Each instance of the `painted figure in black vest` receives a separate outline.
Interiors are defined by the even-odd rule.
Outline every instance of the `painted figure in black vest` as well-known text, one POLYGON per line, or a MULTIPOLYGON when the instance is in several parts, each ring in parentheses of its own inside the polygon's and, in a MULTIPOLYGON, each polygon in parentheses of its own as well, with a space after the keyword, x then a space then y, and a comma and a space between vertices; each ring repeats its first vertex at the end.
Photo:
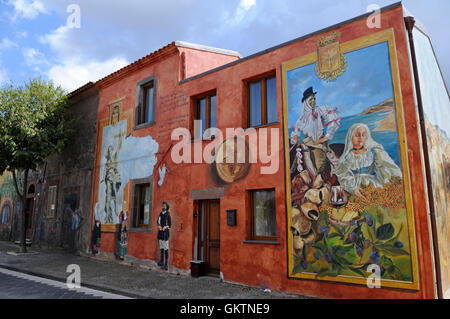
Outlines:
POLYGON ((162 267, 166 270, 168 270, 169 246, 168 243, 170 232, 171 222, 171 218, 169 210, 169 206, 167 202, 162 202, 162 211, 159 215, 157 222, 159 231, 158 232, 158 237, 160 248, 161 254, 161 258, 157 265, 162 267))
POLYGON ((101 239, 101 223, 97 216, 95 218, 94 228, 93 226, 91 241, 91 246, 92 254, 95 255, 99 252, 100 245, 101 239))

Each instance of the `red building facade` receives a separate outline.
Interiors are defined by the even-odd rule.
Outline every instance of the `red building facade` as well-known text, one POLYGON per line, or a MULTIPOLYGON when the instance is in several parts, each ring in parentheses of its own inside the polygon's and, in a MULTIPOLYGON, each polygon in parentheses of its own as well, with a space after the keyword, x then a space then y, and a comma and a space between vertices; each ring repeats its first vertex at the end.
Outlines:
MULTIPOLYGON (((236 52, 174 42, 98 81, 99 95, 97 141, 93 182, 92 223, 96 218, 102 222, 101 250, 113 254, 116 249, 116 235, 119 212, 128 212, 129 234, 127 256, 158 262, 157 220, 163 200, 169 204, 172 220, 169 243, 170 271, 189 271, 193 260, 204 260, 209 273, 220 274, 227 281, 327 298, 433 298, 435 294, 431 232, 425 197, 426 188, 407 33, 402 5, 394 5, 381 10, 380 28, 368 28, 366 15, 306 36, 242 59, 236 52), (315 248, 323 237, 317 220, 303 222, 314 237, 315 244, 306 250, 307 236, 301 238, 301 249, 297 244, 294 208, 303 209, 303 203, 314 204, 321 218, 324 199, 321 193, 320 205, 304 197, 294 206, 294 181, 290 181, 291 160, 289 153, 291 133, 288 118, 290 71, 321 55, 319 41, 337 32, 340 38, 336 42, 342 53, 348 53, 343 77, 353 66, 350 53, 384 43, 388 45, 395 103, 393 124, 398 135, 397 151, 403 179, 404 223, 400 217, 390 224, 394 233, 382 240, 381 230, 376 229, 378 240, 372 239, 371 263, 392 262, 389 272, 381 279, 381 289, 369 288, 364 283, 368 274, 350 276, 344 273, 317 275, 329 256, 315 248), (204 128, 216 128, 225 134, 227 129, 244 129, 247 150, 256 150, 255 162, 246 157, 244 163, 219 163, 218 156, 228 157, 228 145, 237 145, 235 138, 227 140, 225 150, 216 130, 212 139, 198 136, 195 119, 202 120, 204 128), (407 238, 396 244, 395 257, 377 251, 375 242, 385 245, 395 234, 407 238), (208 149, 214 161, 208 164, 202 156, 209 144, 218 147, 208 149), (176 128, 184 128, 191 134, 183 144, 180 132, 176 128), (184 154, 186 161, 179 163, 178 157, 184 154), (251 137, 256 135, 257 147, 251 137), (395 267, 401 272, 397 277, 395 267)), ((328 170, 305 178, 316 182, 318 175, 327 175, 319 188, 325 192, 338 185, 328 170)), ((355 218, 346 227, 364 224, 364 213, 355 218)), ((298 96, 305 98, 308 86, 307 82, 298 88, 298 96)), ((342 247, 351 247, 346 241, 342 247)), ((352 247, 360 254, 355 243, 352 247)))

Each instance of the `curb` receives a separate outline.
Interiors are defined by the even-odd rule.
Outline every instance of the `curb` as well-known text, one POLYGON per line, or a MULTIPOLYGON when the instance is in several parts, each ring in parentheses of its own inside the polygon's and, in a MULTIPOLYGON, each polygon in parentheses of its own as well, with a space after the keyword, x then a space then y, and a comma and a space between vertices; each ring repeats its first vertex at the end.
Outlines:
MULTIPOLYGON (((97 290, 115 294, 126 296, 131 298, 140 299, 157 299, 157 298, 141 295, 133 292, 122 290, 108 286, 96 284, 82 282, 80 287, 83 287, 97 290)), ((0 264, 0 268, 1 268, 26 274, 33 276, 44 278, 60 282, 66 283, 66 278, 63 278, 51 275, 23 269, 18 268, 4 264, 0 264)))

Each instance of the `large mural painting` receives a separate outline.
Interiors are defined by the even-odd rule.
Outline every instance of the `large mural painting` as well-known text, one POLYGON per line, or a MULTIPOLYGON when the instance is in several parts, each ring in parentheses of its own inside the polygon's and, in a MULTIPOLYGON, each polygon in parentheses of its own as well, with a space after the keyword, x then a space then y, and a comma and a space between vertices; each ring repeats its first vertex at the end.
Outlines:
POLYGON ((130 180, 152 176, 154 167, 157 161, 156 155, 159 147, 158 143, 150 136, 140 138, 131 136, 132 120, 131 121, 132 109, 120 115, 120 109, 114 104, 110 119, 106 119, 100 123, 100 128, 102 132, 101 139, 101 156, 99 168, 98 193, 97 201, 95 205, 95 219, 100 221, 104 225, 119 224, 119 215, 121 211, 129 211, 129 207, 122 207, 124 202, 131 202, 123 197, 128 195, 125 191, 130 180))
POLYGON ((439 257, 440 261, 441 279, 444 296, 450 299, 450 252, 448 244, 450 240, 450 230, 449 226, 450 218, 450 109, 450 102, 448 93, 428 36, 416 27, 413 30, 413 35, 416 53, 420 87, 424 111, 428 150, 426 150, 429 157, 431 174, 431 179, 434 210, 436 218, 439 257))
POLYGON ((408 167, 404 139, 404 128, 397 61, 392 29, 340 44, 340 32, 334 32, 317 40, 317 52, 283 63, 283 86, 288 222, 288 277, 366 284, 372 268, 378 269, 381 277, 381 286, 418 289, 418 280, 414 225, 408 167))

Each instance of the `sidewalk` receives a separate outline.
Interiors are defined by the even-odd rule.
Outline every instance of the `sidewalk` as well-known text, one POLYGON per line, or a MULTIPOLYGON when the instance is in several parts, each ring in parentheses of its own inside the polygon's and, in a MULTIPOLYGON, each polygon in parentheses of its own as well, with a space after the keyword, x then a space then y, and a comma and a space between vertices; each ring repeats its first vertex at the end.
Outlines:
POLYGON ((219 278, 209 277, 194 278, 189 275, 183 274, 170 273, 162 270, 152 269, 144 264, 131 263, 123 264, 117 261, 105 261, 85 256, 76 256, 60 250, 41 250, 35 247, 28 247, 28 251, 36 253, 24 255, 11 255, 6 252, 19 252, 19 246, 9 242, 0 242, 0 267, 64 282, 69 274, 65 271, 69 264, 78 264, 81 269, 81 284, 86 287, 123 295, 135 298, 192 299, 201 298, 216 299, 236 299, 289 298, 300 299, 311 298, 305 296, 274 291, 266 292, 261 288, 257 288, 226 282, 221 282, 219 278))

